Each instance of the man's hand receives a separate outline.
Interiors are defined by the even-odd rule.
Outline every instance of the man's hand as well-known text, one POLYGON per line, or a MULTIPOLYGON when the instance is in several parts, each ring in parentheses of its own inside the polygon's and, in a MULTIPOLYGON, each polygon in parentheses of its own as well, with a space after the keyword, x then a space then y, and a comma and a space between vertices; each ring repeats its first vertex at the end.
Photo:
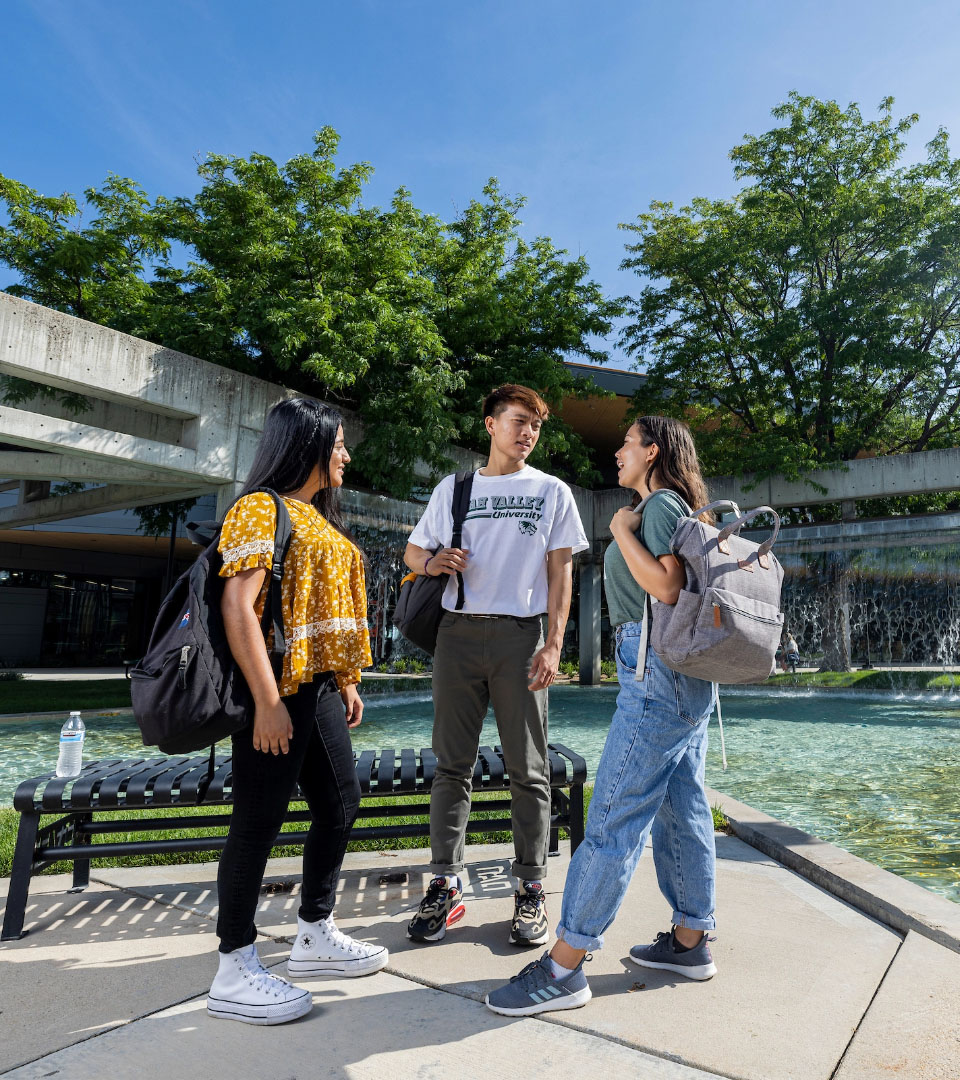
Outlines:
POLYGON ((453 574, 464 571, 467 566, 469 551, 465 549, 455 548, 442 548, 427 561, 426 572, 428 576, 438 577, 440 573, 453 574))
POLYGON ((360 726, 364 705, 359 695, 356 684, 349 684, 339 692, 344 703, 347 728, 351 729, 360 726))
POLYGON ((271 706, 256 706, 253 730, 253 746, 255 750, 276 755, 289 753, 289 743, 294 733, 288 710, 281 699, 271 706))
POLYGON ((534 656, 531 664, 529 690, 535 691, 547 688, 555 679, 558 670, 561 649, 558 645, 546 644, 534 656))

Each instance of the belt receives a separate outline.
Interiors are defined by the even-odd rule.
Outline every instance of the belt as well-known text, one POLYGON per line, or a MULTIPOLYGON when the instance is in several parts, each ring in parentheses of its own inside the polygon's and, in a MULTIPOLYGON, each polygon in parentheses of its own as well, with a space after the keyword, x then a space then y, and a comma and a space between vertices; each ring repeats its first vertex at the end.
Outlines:
POLYGON ((478 614, 447 610, 445 614, 455 615, 463 618, 479 620, 490 620, 509 619, 523 621, 532 621, 541 619, 539 615, 527 616, 520 616, 504 614, 478 614))

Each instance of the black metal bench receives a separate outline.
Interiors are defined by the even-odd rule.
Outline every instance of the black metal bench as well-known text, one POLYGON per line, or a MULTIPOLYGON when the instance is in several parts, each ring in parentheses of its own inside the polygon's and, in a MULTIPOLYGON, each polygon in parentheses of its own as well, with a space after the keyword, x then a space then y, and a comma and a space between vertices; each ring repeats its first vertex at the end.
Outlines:
MULTIPOLYGON (((19 939, 22 931, 31 876, 61 859, 73 862, 73 888, 78 891, 89 884, 90 859, 172 852, 222 850, 226 836, 203 834, 203 830, 229 825, 230 814, 202 814, 203 809, 232 804, 232 766, 230 756, 216 756, 213 777, 208 781, 209 756, 102 760, 87 763, 76 779, 59 778, 49 774, 21 782, 12 802, 20 817, 9 890, 0 941, 19 939), (175 839, 133 840, 92 844, 93 835, 172 830, 196 830, 198 834, 175 839), (130 820, 111 816, 135 809, 158 810, 158 815, 130 820), (161 812, 174 808, 197 808, 198 814, 172 817, 161 812), (55 815, 57 819, 41 827, 43 815, 55 815)), ((370 817, 400 819, 425 815, 425 806, 409 802, 412 797, 430 793, 437 760, 430 749, 355 751, 355 761, 363 799, 397 797, 406 802, 361 806, 351 840, 429 836, 429 822, 403 822, 364 827, 359 820, 370 817)), ((550 744, 550 776, 552 793, 550 853, 559 853, 559 827, 568 828, 572 854, 584 837, 583 786, 586 776, 585 760, 561 744, 550 744)), ((473 776, 473 791, 509 791, 509 782, 500 747, 481 746, 473 776)), ((511 829, 510 818, 482 819, 471 816, 466 831, 477 834, 511 829)), ((504 811, 511 806, 509 798, 474 801, 472 812, 504 811)), ((282 832, 277 844, 298 845, 305 841, 306 831, 282 832)), ((285 822, 309 821, 309 812, 290 808, 285 822)), ((302 798, 295 790, 290 801, 302 798)))

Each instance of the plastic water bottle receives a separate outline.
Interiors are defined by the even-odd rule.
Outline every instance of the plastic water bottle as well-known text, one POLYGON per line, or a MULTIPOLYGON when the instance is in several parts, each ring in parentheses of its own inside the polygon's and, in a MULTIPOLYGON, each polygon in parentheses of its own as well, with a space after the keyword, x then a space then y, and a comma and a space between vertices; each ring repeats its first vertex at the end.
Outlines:
POLYGON ((83 744, 85 735, 85 727, 79 711, 73 711, 61 729, 58 760, 56 767, 56 776, 61 777, 75 777, 79 775, 81 770, 83 744))

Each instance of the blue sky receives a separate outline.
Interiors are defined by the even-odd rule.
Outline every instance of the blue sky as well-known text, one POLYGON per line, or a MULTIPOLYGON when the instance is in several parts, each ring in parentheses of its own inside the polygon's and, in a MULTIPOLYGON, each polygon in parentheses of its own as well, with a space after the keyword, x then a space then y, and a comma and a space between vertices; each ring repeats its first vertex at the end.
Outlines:
POLYGON ((327 123, 341 132, 341 162, 369 161, 377 168, 366 201, 385 204, 396 186, 407 186, 419 207, 449 218, 496 175, 507 192, 526 195, 525 232, 544 235, 589 260, 594 277, 615 296, 636 289, 638 279, 618 269, 626 236, 615 228, 661 198, 681 204, 694 195, 723 196, 735 190, 727 152, 743 135, 772 127, 769 110, 792 89, 859 105, 870 117, 885 94, 895 95, 897 115, 920 113, 910 147, 915 158, 940 125, 960 134, 960 4, 847 0, 782 4, 766 0, 628 2, 367 0, 255 3, 242 0, 6 0, 2 27, 6 41, 0 76, 0 172, 51 194, 97 185, 110 171, 137 178, 151 194, 190 194, 196 190, 195 161, 207 153, 265 153, 282 161, 311 147, 311 132, 327 123))

